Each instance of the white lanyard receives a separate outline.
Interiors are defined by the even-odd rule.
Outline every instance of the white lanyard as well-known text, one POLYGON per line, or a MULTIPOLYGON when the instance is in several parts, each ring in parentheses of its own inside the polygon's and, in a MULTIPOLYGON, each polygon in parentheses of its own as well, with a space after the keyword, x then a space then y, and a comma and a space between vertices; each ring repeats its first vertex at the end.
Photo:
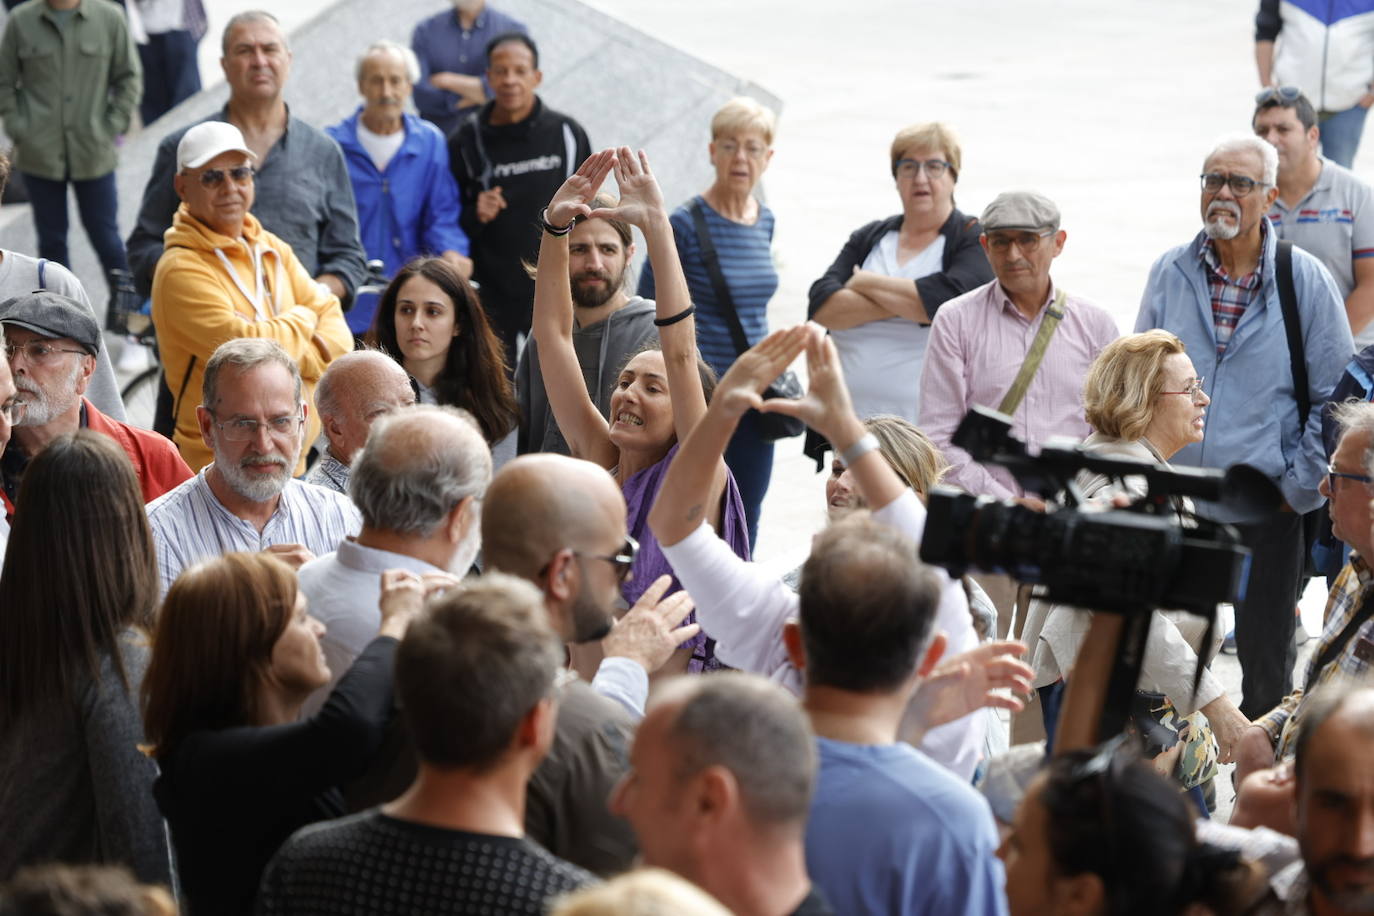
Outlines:
MULTIPOLYGON (((265 281, 265 269, 261 250, 243 240, 243 244, 248 248, 254 271, 255 288, 252 292, 246 287, 236 269, 221 249, 216 248, 215 252, 239 290, 253 306, 257 321, 266 320, 271 317, 266 308, 269 293, 265 281)), ((273 315, 275 313, 275 300, 271 303, 273 315)), ((275 254, 273 250, 267 249, 270 253, 275 254)), ((274 294, 271 299, 276 300, 274 294)))

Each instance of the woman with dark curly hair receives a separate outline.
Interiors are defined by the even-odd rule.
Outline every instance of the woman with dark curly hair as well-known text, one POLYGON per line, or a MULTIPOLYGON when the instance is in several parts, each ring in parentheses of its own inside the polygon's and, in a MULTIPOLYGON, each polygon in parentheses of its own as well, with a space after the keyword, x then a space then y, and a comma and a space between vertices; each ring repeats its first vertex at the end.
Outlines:
POLYGON ((494 468, 515 455, 514 431, 518 421, 518 410, 501 341, 493 332, 476 293, 451 265, 440 258, 419 258, 399 270, 382 296, 367 340, 396 359, 415 380, 420 403, 456 406, 472 414, 493 450, 494 468))

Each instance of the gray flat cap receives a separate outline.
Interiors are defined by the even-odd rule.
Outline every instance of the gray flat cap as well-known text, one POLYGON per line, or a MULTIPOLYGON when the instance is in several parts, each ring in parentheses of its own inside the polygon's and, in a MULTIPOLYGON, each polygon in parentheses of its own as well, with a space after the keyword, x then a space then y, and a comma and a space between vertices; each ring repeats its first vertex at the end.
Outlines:
POLYGON ((1000 194, 986 207, 981 217, 983 231, 1008 230, 1041 231, 1048 229, 1058 231, 1060 224, 1060 212, 1055 203, 1043 195, 1033 191, 1012 191, 1000 194))
POLYGON ((0 324, 18 326, 46 338, 70 338, 93 356, 98 355, 101 341, 101 330, 95 319, 80 302, 49 290, 37 290, 0 302, 0 324))

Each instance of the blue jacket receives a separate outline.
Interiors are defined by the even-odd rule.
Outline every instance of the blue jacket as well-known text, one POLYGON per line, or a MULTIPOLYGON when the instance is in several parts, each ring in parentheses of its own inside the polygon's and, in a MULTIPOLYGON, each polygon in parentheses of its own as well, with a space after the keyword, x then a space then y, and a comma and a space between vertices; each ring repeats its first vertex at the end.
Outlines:
POLYGON ((1178 464, 1223 468, 1236 463, 1248 463, 1269 476, 1281 490, 1283 497, 1296 512, 1308 512, 1323 503, 1317 488, 1324 473, 1326 461, 1321 434, 1321 409, 1355 350, 1342 300, 1331 276, 1317 259, 1295 246, 1292 261, 1312 408, 1300 435, 1287 339, 1275 276, 1278 234, 1266 231, 1262 271, 1262 296, 1244 312, 1222 357, 1218 360, 1213 316, 1205 266, 1200 257, 1203 235, 1166 253, 1151 267, 1135 328, 1136 332, 1160 327, 1181 337, 1210 398, 1203 442, 1188 445, 1171 460, 1178 464))
POLYGON ((419 255, 438 255, 449 249, 467 255, 470 242, 458 223, 461 209, 455 182, 450 171, 446 141, 435 126, 409 113, 404 114, 405 140, 384 171, 380 173, 357 137, 361 106, 352 116, 325 130, 343 150, 355 194, 361 241, 369 259, 382 259, 388 278, 410 260, 419 255))

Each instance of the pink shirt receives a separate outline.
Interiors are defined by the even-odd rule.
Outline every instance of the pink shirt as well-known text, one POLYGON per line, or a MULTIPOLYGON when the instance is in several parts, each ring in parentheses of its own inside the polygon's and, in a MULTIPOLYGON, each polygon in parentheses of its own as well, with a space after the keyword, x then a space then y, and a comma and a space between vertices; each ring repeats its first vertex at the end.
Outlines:
MULTIPOLYGON (((951 437, 970 406, 980 405, 996 409, 1015 378, 1047 312, 1043 309, 1030 321, 1015 307, 996 280, 949 301, 937 312, 930 333, 920 387, 919 425, 941 449, 952 467, 942 481, 972 493, 1004 499, 1024 495, 1021 488, 1006 469, 974 463, 966 452, 951 445, 951 437)), ((1085 373, 1100 350, 1119 335, 1114 321, 1104 310, 1083 299, 1068 294, 1063 318, 1054 334, 1040 366, 1013 418, 1013 434, 1036 448, 1051 436, 1085 437, 1090 431, 1083 417, 1082 388, 1085 373)), ((1047 305, 1057 293, 1051 283, 1047 305)))

